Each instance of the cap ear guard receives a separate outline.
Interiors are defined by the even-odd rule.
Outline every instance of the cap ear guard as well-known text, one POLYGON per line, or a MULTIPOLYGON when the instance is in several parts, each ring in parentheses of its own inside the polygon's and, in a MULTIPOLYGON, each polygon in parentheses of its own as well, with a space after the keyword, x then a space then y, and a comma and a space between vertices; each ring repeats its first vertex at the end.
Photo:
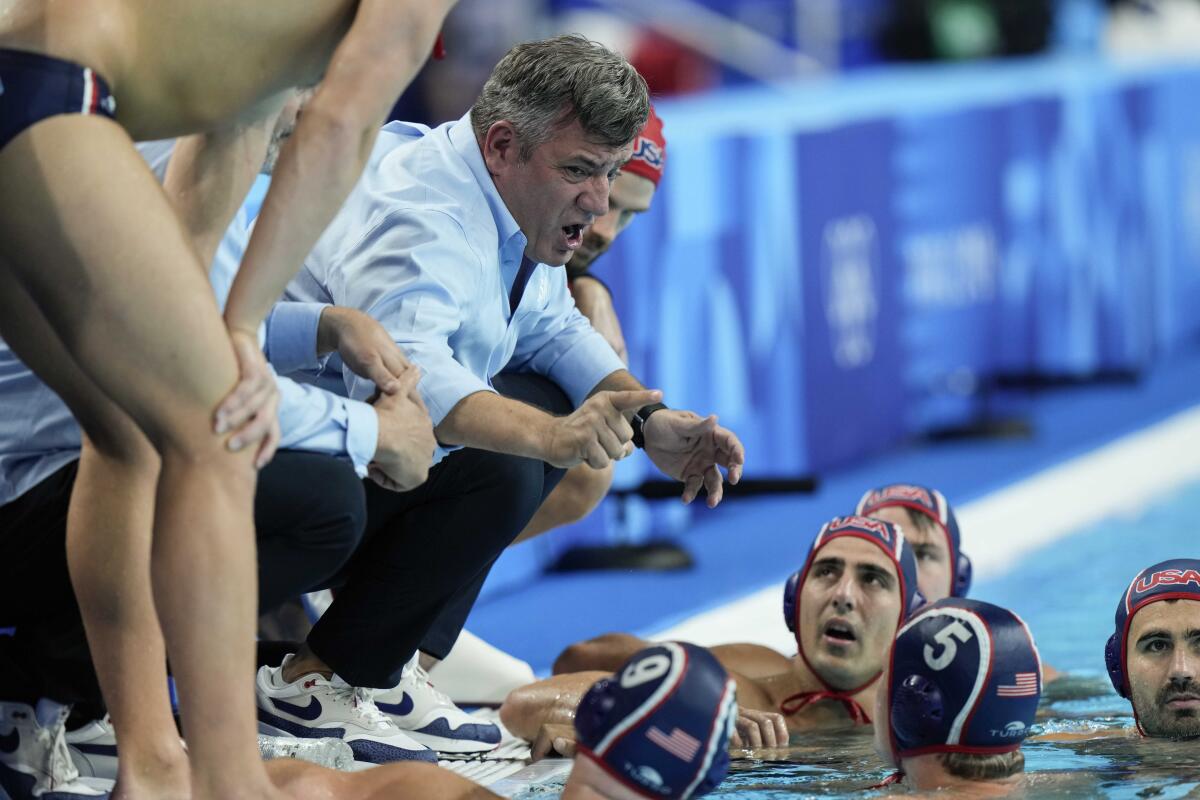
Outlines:
POLYGON ((1105 662, 1108 674, 1114 688, 1121 697, 1128 698, 1129 695, 1125 688, 1125 680, 1122 666, 1120 637, 1115 632, 1107 640, 1104 651, 1105 662))
POLYGON ((953 597, 966 597, 969 591, 972 582, 973 572, 973 565, 971 559, 964 553, 960 551, 958 556, 953 587, 953 597))
POLYGON ((615 705, 616 683, 612 677, 599 680, 585 694, 578 707, 574 723, 579 738, 579 742, 590 749, 595 747, 609 728, 608 719, 615 705))
POLYGON ((895 687, 889 711, 891 728, 896 739, 901 742, 924 742, 938 737, 942 733, 945 722, 945 706, 942 694, 938 686, 923 675, 910 675, 895 687))
POLYGON ((783 600, 783 612, 785 622, 789 631, 795 634, 796 630, 796 605, 798 586, 800 580, 801 572, 796 570, 788 579, 784 587, 783 600))

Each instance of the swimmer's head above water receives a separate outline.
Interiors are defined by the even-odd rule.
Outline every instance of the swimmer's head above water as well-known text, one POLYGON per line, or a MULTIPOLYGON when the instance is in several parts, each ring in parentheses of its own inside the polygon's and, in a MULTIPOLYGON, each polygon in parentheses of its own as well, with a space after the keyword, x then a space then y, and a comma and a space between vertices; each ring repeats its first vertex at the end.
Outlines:
POLYGON ((603 797, 618 800, 629 798, 660 798, 683 800, 707 794, 723 780, 729 766, 728 743, 737 716, 736 689, 728 674, 707 650, 688 644, 669 642, 646 648, 630 658, 613 676, 597 682, 582 699, 574 722, 579 741, 575 767, 563 798, 603 797))
POLYGON ((1200 559, 1186 559, 1164 561, 1142 570, 1128 586, 1117 606, 1114 632, 1106 644, 1105 657, 1109 675, 1117 692, 1131 701, 1139 732, 1151 737, 1182 738, 1200 736, 1200 559))
POLYGON ((790 630, 795 634, 799 656, 825 688, 843 694, 854 694, 869 685, 879 676, 887 650, 899 625, 925 601, 917 587, 916 562, 900 528, 887 522, 864 517, 836 518, 825 525, 815 539, 804 566, 787 581, 784 597, 784 616, 790 630))
POLYGON ((897 633, 884 679, 885 690, 876 694, 875 745, 881 756, 904 772, 909 783, 922 791, 961 782, 1006 780, 1022 771, 1024 762, 1019 750, 1035 717, 1042 686, 1041 663, 1032 635, 1022 620, 1010 611, 988 603, 966 599, 945 599, 920 609, 897 633))
POLYGON ((891 484, 866 492, 859 502, 856 514, 885 520, 902 526, 916 557, 921 591, 930 602, 947 597, 965 597, 968 593, 972 577, 972 562, 960 548, 960 533, 954 511, 944 496, 935 489, 913 484, 891 484))

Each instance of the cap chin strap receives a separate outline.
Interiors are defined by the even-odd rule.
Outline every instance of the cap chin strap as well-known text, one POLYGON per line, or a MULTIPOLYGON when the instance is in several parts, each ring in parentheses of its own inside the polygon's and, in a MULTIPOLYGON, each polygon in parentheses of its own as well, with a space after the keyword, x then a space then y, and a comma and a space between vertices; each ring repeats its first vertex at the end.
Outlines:
POLYGON ((871 725, 872 721, 865 708, 852 697, 857 691, 861 691, 862 686, 859 690, 843 691, 831 690, 827 689, 797 693, 783 700, 780 705, 780 711, 787 717, 795 714, 812 704, 825 700, 833 700, 841 703, 854 723, 860 725, 871 725))
POLYGON ((901 770, 897 770, 878 784, 869 788, 868 791, 872 791, 889 787, 901 783, 905 777, 905 773, 901 770))
POLYGON ((797 635, 796 641, 799 655, 810 672, 824 688, 820 690, 799 692, 784 699, 780 705, 780 712, 786 716, 790 716, 817 702, 828 700, 840 702, 853 722, 860 725, 869 725, 873 722, 866 709, 853 696, 864 690, 880 678, 882 674, 882 669, 860 686, 847 690, 838 690, 825 681, 808 660, 797 635))

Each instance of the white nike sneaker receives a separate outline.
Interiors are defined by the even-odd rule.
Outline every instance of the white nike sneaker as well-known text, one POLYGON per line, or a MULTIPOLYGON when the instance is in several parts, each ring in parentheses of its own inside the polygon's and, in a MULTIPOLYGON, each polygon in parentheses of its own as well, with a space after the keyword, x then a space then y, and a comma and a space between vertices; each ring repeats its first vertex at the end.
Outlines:
POLYGON ((374 696, 376 706, 415 740, 442 755, 476 756, 493 750, 501 741, 501 731, 495 724, 472 716, 463 711, 446 695, 434 688, 426 672, 414 658, 404 669, 401 681, 394 689, 375 691, 374 696))
POLYGON ((75 730, 66 732, 65 740, 72 759, 81 776, 100 778, 115 781, 117 777, 118 763, 115 732, 109 718, 106 714, 102 719, 94 720, 75 730))
POLYGON ((109 792, 86 784, 82 781, 69 753, 65 738, 65 721, 69 713, 69 708, 43 699, 35 709, 21 703, 0 703, 0 789, 13 800, 79 800, 83 798, 109 798, 109 792))
POLYGON ((356 763, 381 764, 407 760, 436 762, 436 754, 401 731, 373 702, 370 690, 352 687, 335 674, 331 681, 316 673, 308 674, 289 684, 282 679, 283 670, 293 657, 289 655, 279 668, 261 667, 256 678, 256 697, 259 732, 275 736, 288 735, 308 739, 330 737, 344 740, 351 747, 356 763))

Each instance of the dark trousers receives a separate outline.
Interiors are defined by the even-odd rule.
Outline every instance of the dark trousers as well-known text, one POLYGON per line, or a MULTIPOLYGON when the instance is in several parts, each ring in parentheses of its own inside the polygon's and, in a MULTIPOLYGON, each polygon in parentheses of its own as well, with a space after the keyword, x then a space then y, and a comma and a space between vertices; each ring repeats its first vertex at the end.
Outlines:
MULTIPOLYGON (((103 716, 103 706, 80 615, 69 579, 66 555, 66 523, 68 504, 78 465, 73 461, 0 510, 0 627, 16 627, 14 636, 0 636, 0 700, 33 703, 43 697, 75 705, 78 718, 91 719, 103 716)), ((361 539, 367 513, 362 484, 349 465, 327 456, 283 450, 259 474, 255 503, 255 519, 258 549, 260 610, 268 610, 286 599, 325 586, 350 557, 361 539)))
MULTIPOLYGON (((388 689, 399 682, 401 669, 418 649, 442 659, 453 646, 495 560, 520 533, 565 472, 540 461, 482 450, 464 449, 452 453, 431 470, 427 483, 409 492, 395 493, 367 484, 368 519, 364 542, 347 567, 335 601, 307 637, 311 650, 351 685, 388 689)), ((500 394, 535 405, 555 414, 569 414, 573 409, 566 395, 549 380, 536 375, 505 373, 492 380, 500 394)))

